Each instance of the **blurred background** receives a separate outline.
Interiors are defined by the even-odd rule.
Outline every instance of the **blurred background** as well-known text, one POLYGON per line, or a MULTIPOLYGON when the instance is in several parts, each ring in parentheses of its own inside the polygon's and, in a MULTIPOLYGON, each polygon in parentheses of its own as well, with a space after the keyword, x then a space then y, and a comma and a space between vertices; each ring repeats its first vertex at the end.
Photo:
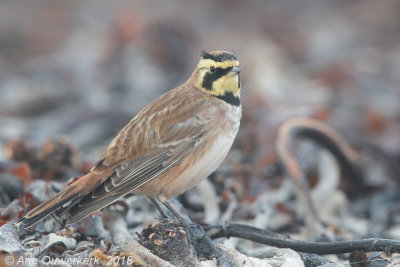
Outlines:
MULTIPOLYGON (((176 0, 164 5, 146 1, 65 1, 43 0, 33 2, 1 0, 0 8, 0 146, 13 139, 20 138, 35 146, 42 146, 48 139, 63 136, 79 151, 79 161, 95 162, 113 136, 144 106, 162 93, 184 82, 195 68, 201 49, 235 51, 241 63, 243 116, 242 126, 230 158, 235 164, 266 165, 274 155, 276 131, 281 123, 293 116, 310 116, 326 121, 341 133, 354 147, 372 144, 398 162, 400 155, 400 3, 396 0, 379 1, 373 0, 320 1, 316 0, 248 1, 206 1, 190 3, 176 0)), ((245 179, 251 178, 250 185, 260 175, 246 172, 245 179)))
MULTIPOLYGON (((29 163, 28 172, 16 174, 28 186, 32 179, 65 180, 88 171, 117 132, 143 107, 162 93, 184 82, 195 68, 201 49, 235 51, 241 65, 243 119, 237 139, 226 161, 211 178, 221 200, 218 204, 225 215, 213 217, 222 220, 245 220, 255 226, 274 230, 292 227, 298 205, 289 194, 282 200, 285 184, 275 153, 276 133, 282 123, 294 116, 312 117, 326 122, 339 132, 363 157, 362 170, 367 184, 374 185, 377 193, 370 203, 367 194, 352 202, 353 216, 339 216, 336 207, 347 207, 341 190, 334 188, 340 199, 332 213, 339 227, 344 224, 353 228, 347 232, 358 237, 372 231, 371 225, 381 225, 375 235, 392 226, 393 231, 385 236, 400 238, 400 201, 387 202, 388 191, 395 190, 393 196, 398 197, 400 152, 400 0, 307 0, 253 1, 227 0, 185 1, 181 0, 161 1, 94 0, 90 1, 30 0, 0 0, 0 170, 10 168, 8 159, 29 163), (374 211, 381 211, 385 202, 385 211, 375 216, 374 211), (267 211, 266 201, 272 206, 267 211)), ((36 187, 32 185, 29 191, 42 200, 48 198, 48 193, 35 194, 36 187)), ((15 178, 1 174, 1 180, 10 183, 15 178)), ((18 194, 0 203, 3 208, 18 194)), ((192 214, 190 218, 201 220, 202 214, 192 214)), ((203 202, 189 199, 197 208, 203 202)), ((322 200, 334 193, 324 193, 322 200)))
POLYGON ((259 142, 249 156, 270 154, 273 149, 274 128, 287 118, 297 115, 315 116, 327 121, 353 142, 370 141, 388 152, 399 156, 400 138, 400 88, 400 2, 396 0, 379 1, 371 0, 322 1, 314 0, 248 1, 206 1, 190 3, 176 0, 167 4, 144 1, 67 1, 39 0, 34 3, 26 0, 14 1, 0 0, 0 145, 6 141, 18 137, 39 145, 49 138, 64 135, 83 152, 81 156, 90 161, 95 161, 110 139, 138 111, 157 96, 185 81, 194 69, 201 49, 235 51, 241 63, 242 76, 244 120, 240 137, 243 142, 259 142), (260 140, 253 140, 248 133, 259 136, 260 140))
POLYGON ((111 139, 141 108, 164 92, 184 82, 195 68, 201 49, 235 51, 242 68, 242 93, 243 115, 242 125, 233 150, 228 159, 239 166, 241 176, 249 187, 260 188, 258 179, 265 178, 255 166, 265 167, 275 159, 275 141, 277 129, 282 122, 293 116, 310 116, 326 121, 343 135, 354 147, 375 146, 397 164, 400 156, 400 2, 396 0, 339 0, 223 1, 190 2, 174 0, 167 4, 144 1, 67 1, 39 0, 34 3, 26 0, 14 1, 0 0, 0 146, 5 147, 0 153, 0 158, 10 157, 5 143, 18 137, 33 146, 42 146, 47 140, 64 136, 63 140, 75 147, 74 162, 87 161, 89 165, 96 161, 111 139))

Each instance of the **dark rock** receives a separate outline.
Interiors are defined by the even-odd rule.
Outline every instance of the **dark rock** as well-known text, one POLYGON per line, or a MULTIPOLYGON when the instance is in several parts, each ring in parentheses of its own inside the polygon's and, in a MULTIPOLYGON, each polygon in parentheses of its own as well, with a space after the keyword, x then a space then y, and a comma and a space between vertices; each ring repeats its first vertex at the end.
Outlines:
POLYGON ((195 252, 188 241, 186 232, 183 227, 178 227, 169 223, 157 223, 145 227, 139 236, 139 243, 148 249, 153 253, 163 259, 170 262, 175 265, 182 266, 192 266, 198 260, 195 252))

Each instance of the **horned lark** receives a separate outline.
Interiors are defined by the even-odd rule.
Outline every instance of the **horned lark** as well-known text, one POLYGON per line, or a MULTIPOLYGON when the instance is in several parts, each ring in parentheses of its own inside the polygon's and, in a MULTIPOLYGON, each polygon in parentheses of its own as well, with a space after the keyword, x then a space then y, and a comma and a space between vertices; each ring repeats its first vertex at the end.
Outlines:
POLYGON ((26 214, 22 221, 24 227, 32 226, 56 210, 65 215, 66 223, 72 223, 93 213, 131 192, 148 196, 155 203, 160 202, 169 206, 167 200, 193 187, 217 169, 229 151, 238 131, 241 117, 239 63, 235 55, 224 51, 207 52, 203 50, 198 65, 188 80, 183 84, 159 97, 144 108, 119 132, 90 172, 68 186, 49 200, 41 204, 26 214))

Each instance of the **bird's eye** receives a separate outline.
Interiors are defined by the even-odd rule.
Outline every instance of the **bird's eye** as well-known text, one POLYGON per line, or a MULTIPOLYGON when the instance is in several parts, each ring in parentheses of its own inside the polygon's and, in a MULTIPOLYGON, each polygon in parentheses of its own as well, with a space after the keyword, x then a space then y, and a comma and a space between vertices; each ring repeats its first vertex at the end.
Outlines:
POLYGON ((215 73, 216 69, 214 66, 211 66, 210 68, 210 72, 215 73))

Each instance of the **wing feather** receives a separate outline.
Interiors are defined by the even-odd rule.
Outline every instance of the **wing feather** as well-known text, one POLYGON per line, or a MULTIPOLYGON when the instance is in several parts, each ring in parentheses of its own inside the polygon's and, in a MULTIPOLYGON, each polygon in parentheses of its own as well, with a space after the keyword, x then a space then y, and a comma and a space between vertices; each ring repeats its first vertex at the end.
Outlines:
MULTIPOLYGON (((169 150, 166 152, 162 153, 156 158, 152 157, 151 160, 145 161, 137 169, 133 168, 128 172, 121 173, 119 175, 115 172, 101 184, 90 194, 86 196, 76 205, 69 210, 67 223, 71 223, 80 219, 95 211, 100 209, 122 197, 132 191, 138 188, 142 185, 150 181, 168 169, 190 153, 190 152, 199 142, 200 139, 192 140, 192 142, 185 142, 184 144, 180 144, 179 149, 169 150), (119 183, 114 182, 119 180, 119 183)), ((129 164, 130 165, 135 166, 136 161, 129 164)))
POLYGON ((159 133, 161 143, 157 144, 149 151, 143 155, 133 160, 120 164, 115 167, 115 171, 101 184, 95 188, 92 193, 87 195, 76 205, 69 210, 67 223, 71 223, 80 219, 95 211, 104 207, 143 185, 161 174, 179 162, 194 150, 201 145, 202 142, 206 140, 205 136, 208 130, 204 125, 208 125, 209 116, 198 117, 200 116, 192 116, 185 121, 177 123, 166 129, 163 133, 159 133))

